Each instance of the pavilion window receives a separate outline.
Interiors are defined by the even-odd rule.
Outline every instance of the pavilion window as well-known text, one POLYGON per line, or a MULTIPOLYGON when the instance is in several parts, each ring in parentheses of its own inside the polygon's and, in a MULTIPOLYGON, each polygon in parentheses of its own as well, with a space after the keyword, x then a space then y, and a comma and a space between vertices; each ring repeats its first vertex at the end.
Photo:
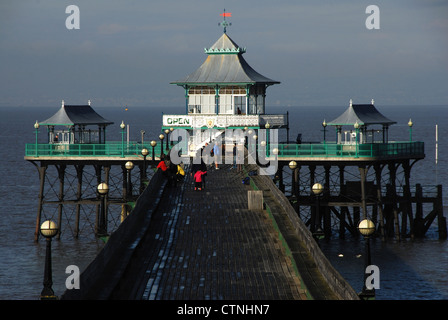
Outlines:
POLYGON ((219 114, 232 114, 232 95, 228 94, 220 94, 219 99, 219 114))
POLYGON ((191 94, 190 92, 189 96, 188 105, 188 109, 189 113, 198 113, 211 114, 215 113, 215 95, 213 94, 191 94))

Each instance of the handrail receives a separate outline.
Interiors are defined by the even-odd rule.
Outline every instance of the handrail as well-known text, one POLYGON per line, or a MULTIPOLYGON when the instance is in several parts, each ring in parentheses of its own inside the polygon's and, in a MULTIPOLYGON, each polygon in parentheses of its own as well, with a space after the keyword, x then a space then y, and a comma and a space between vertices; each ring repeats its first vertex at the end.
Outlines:
POLYGON ((350 144, 321 143, 319 144, 278 144, 278 157, 317 157, 358 158, 370 158, 381 157, 404 156, 424 156, 424 142, 416 141, 418 142, 400 142, 378 143, 350 144))
MULTIPOLYGON (((278 144, 278 158, 290 157, 294 158, 307 157, 364 158, 390 157, 405 156, 424 156, 424 142, 417 141, 415 142, 400 142, 378 143, 354 144, 339 144, 331 143, 309 144, 278 144)), ((152 146, 134 142, 124 143, 115 141, 102 144, 40 144, 30 143, 26 144, 25 155, 28 157, 50 156, 48 157, 113 157, 128 156, 142 157, 141 152, 142 148, 147 148, 149 152, 148 157, 152 158, 152 146)), ((160 156, 161 152, 161 146, 159 142, 155 148, 155 156, 160 156)), ((272 156, 272 149, 270 153, 272 156)))
MULTIPOLYGON (((124 156, 128 157, 132 156, 139 157, 143 157, 141 153, 142 149, 145 148, 149 151, 148 157, 152 159, 152 146, 135 142, 127 142, 123 143, 114 141, 115 142, 108 142, 104 144, 62 144, 58 143, 42 144, 28 143, 25 147, 25 156, 30 157, 37 157, 41 156, 50 157, 119 157, 124 156)), ((154 150, 155 157, 159 157, 161 153, 161 146, 159 142, 155 147, 154 150)), ((165 143, 162 148, 165 154, 165 143)))

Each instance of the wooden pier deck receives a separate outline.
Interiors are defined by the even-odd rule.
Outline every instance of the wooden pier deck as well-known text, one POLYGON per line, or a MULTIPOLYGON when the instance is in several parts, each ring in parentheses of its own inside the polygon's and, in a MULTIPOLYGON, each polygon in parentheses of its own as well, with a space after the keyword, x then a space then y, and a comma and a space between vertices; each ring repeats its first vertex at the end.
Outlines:
MULTIPOLYGON (((275 218, 265 210, 248 210, 248 191, 253 190, 251 186, 242 184, 242 178, 248 173, 238 172, 227 165, 221 165, 219 170, 211 169, 207 173, 205 190, 194 191, 193 182, 187 170, 186 180, 174 186, 165 186, 156 208, 151 209, 150 222, 144 232, 127 225, 128 232, 118 230, 119 236, 113 233, 101 255, 81 275, 81 290, 67 290, 61 299, 180 300, 300 300, 317 299, 322 300, 345 299, 356 299, 357 295, 350 286, 339 279, 337 286, 349 294, 343 297, 331 287, 317 266, 320 262, 311 257, 308 245, 301 240, 280 204, 269 204, 275 211, 275 218), (133 232, 140 234, 134 238, 128 235, 133 232)), ((267 189, 262 192, 272 202, 277 197, 267 189)), ((145 218, 136 218, 143 226, 148 219, 148 213, 144 212, 145 218)), ((134 214, 142 215, 133 211, 126 221, 134 214)), ((154 194, 154 190, 146 195, 154 194)))
POLYGON ((205 299, 215 300, 228 299, 280 299, 285 300, 310 299, 309 294, 297 273, 280 240, 271 220, 264 211, 252 211, 247 209, 247 192, 251 187, 242 184, 242 174, 224 164, 220 170, 210 169, 207 174, 205 191, 194 191, 192 180, 188 173, 184 182, 168 187, 141 246, 131 264, 113 294, 113 298, 124 299, 200 300, 205 299))

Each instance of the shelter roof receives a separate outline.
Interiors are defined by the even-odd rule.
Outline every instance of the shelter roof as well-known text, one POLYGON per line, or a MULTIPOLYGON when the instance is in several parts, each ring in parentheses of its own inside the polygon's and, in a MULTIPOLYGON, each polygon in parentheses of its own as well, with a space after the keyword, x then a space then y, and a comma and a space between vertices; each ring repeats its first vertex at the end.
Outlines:
POLYGON ((332 121, 327 124, 332 126, 341 125, 354 125, 356 122, 360 125, 371 125, 375 124, 388 125, 395 124, 396 122, 389 119, 383 115, 375 108, 374 104, 352 104, 351 102, 349 108, 342 114, 338 117, 332 121))
POLYGON ((254 70, 246 61, 242 55, 246 49, 239 47, 225 32, 209 49, 204 49, 208 56, 202 65, 194 72, 182 79, 171 83, 180 85, 191 84, 202 85, 219 84, 254 84, 258 83, 271 84, 278 84, 279 82, 266 77, 254 70))
POLYGON ((56 125, 64 125, 68 126, 79 125, 108 125, 113 124, 113 122, 105 119, 96 112, 93 109, 90 105, 66 105, 62 104, 62 107, 53 116, 46 120, 39 123, 41 125, 53 126, 56 125))

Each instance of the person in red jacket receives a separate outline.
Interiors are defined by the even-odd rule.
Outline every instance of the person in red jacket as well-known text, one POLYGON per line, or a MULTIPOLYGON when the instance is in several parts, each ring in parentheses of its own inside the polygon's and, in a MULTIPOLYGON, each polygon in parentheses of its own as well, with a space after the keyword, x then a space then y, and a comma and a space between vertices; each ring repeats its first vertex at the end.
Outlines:
POLYGON ((161 169, 164 172, 166 172, 167 168, 165 161, 162 159, 159 163, 157 167, 157 169, 161 169))
POLYGON ((198 170, 194 175, 195 188, 194 189, 195 191, 199 190, 200 192, 202 189, 202 180, 204 179, 201 177, 207 173, 206 171, 198 170))

